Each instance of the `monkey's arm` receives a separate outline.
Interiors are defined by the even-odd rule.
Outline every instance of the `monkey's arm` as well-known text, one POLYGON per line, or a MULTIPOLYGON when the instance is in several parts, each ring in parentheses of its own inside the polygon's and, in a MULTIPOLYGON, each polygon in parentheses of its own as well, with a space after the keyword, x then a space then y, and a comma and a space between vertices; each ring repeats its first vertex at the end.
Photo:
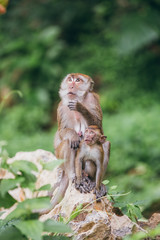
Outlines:
POLYGON ((75 162, 75 166, 76 178, 75 182, 77 183, 75 185, 76 189, 80 189, 79 188, 82 178, 82 166, 83 156, 81 154, 81 150, 79 149, 77 153, 76 159, 75 162))
POLYGON ((69 183, 69 180, 67 175, 65 174, 64 174, 60 183, 59 189, 58 190, 56 194, 51 201, 50 207, 46 209, 41 209, 43 210, 37 212, 41 215, 46 214, 50 211, 62 200, 64 196, 69 183))
POLYGON ((80 139, 80 138, 76 131, 70 128, 63 128, 65 129, 60 129, 59 131, 59 135, 61 140, 69 140, 70 147, 74 149, 77 149, 79 147, 80 139))
POLYGON ((100 128, 102 128, 102 121, 101 117, 98 117, 97 111, 95 108, 95 114, 88 110, 84 105, 79 102, 75 102, 71 101, 72 102, 69 102, 68 106, 70 110, 76 111, 80 112, 87 122, 88 125, 96 125, 100 128))
POLYGON ((68 121, 72 121, 72 119, 68 117, 67 113, 66 112, 66 108, 63 107, 62 101, 61 101, 58 107, 57 111, 58 129, 58 130, 56 134, 54 142, 55 148, 63 141, 65 140, 69 140, 70 147, 74 149, 78 148, 80 142, 80 138, 76 131, 72 128, 69 128, 68 125, 68 121))
POLYGON ((105 141, 107 142, 104 142, 102 146, 103 146, 104 155, 103 164, 103 176, 101 177, 104 177, 108 164, 110 156, 110 151, 111 145, 110 141, 105 141))

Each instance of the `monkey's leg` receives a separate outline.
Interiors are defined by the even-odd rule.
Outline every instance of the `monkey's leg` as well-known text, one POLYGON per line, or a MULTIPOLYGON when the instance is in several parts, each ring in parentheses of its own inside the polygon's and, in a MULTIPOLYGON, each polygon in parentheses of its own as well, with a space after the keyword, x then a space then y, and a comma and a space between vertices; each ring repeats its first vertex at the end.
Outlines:
POLYGON ((91 160, 86 160, 84 164, 84 170, 82 175, 82 179, 80 187, 82 192, 84 193, 88 193, 92 191, 95 187, 95 181, 91 181, 95 179, 96 171, 96 167, 95 163, 91 160))
POLYGON ((82 177, 82 180, 80 186, 81 192, 86 193, 90 193, 95 187, 95 181, 92 181, 88 176, 87 177, 85 173, 82 177))
POLYGON ((106 141, 102 146, 103 146, 104 153, 103 166, 103 170, 102 179, 104 177, 108 164, 110 156, 110 145, 111 147, 110 141, 106 141))
POLYGON ((72 182, 75 178, 75 174, 76 176, 75 171, 75 162, 76 150, 72 149, 70 149, 70 161, 69 174, 69 178, 72 179, 72 182))
POLYGON ((102 181, 102 169, 103 171, 101 164, 99 165, 97 165, 96 180, 96 186, 94 192, 96 195, 97 202, 101 201, 100 198, 106 194, 105 186, 101 183, 102 181))
POLYGON ((56 182, 53 187, 52 187, 50 191, 48 191, 48 196, 51 197, 52 197, 53 194, 56 189, 56 188, 60 186, 60 182, 56 182))
POLYGON ((100 202, 101 201, 101 197, 105 196, 107 192, 107 190, 104 184, 101 184, 99 189, 97 190, 95 187, 94 193, 96 196, 97 202, 100 202))
POLYGON ((102 182, 100 187, 101 197, 106 195, 107 193, 107 188, 106 187, 102 182))
POLYGON ((67 176, 71 179, 74 179, 75 175, 75 160, 76 150, 72 148, 71 148, 70 144, 71 145, 70 141, 67 139, 63 141, 62 141, 58 147, 57 146, 56 153, 56 157, 60 159, 64 159, 65 160, 64 165, 64 171, 69 175, 67 176))
POLYGON ((82 158, 81 160, 80 155, 78 151, 75 162, 76 170, 76 175, 75 184, 75 188, 81 192, 82 194, 82 191, 80 187, 82 179, 82 158))
POLYGON ((62 200, 64 196, 69 183, 69 180, 67 175, 65 174, 64 174, 60 183, 59 189, 58 190, 56 194, 51 201, 51 204, 49 208, 48 209, 44 209, 38 212, 42 215, 42 214, 46 214, 50 211, 62 200))

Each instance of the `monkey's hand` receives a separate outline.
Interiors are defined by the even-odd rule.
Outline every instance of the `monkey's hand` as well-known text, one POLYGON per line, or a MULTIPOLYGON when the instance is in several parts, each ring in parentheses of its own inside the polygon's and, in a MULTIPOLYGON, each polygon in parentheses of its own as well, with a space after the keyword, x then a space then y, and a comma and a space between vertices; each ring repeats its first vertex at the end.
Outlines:
POLYGON ((75 188, 78 190, 80 190, 81 181, 76 179, 75 178, 74 184, 75 182, 75 188))
POLYGON ((85 176, 83 172, 83 174, 82 179, 78 181, 77 179, 75 182, 75 188, 81 192, 79 193, 90 193, 95 187, 95 182, 93 182, 87 177, 89 176, 85 176))
POLYGON ((72 137, 70 143, 70 147, 75 150, 79 147, 80 142, 80 138, 78 134, 76 132, 72 137))
POLYGON ((95 188, 94 192, 93 192, 96 196, 97 202, 100 202, 101 201, 101 197, 105 196, 107 192, 107 190, 104 184, 101 184, 100 189, 95 188))
POLYGON ((71 111, 77 111, 81 113, 86 114, 88 113, 88 111, 80 102, 76 101, 70 101, 68 105, 68 106, 71 111))
POLYGON ((77 107, 78 103, 77 101, 70 101, 68 105, 69 109, 72 111, 77 111, 77 107))

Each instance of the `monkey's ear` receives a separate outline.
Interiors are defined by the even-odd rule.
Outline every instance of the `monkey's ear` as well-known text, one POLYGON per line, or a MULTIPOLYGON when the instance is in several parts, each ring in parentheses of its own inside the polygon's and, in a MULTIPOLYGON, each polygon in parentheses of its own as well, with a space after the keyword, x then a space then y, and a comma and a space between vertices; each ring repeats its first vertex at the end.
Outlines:
POLYGON ((107 136, 101 135, 100 139, 100 143, 102 143, 103 144, 106 140, 107 136))
POLYGON ((89 88, 90 93, 92 90, 93 92, 94 82, 90 77, 90 90, 89 88))

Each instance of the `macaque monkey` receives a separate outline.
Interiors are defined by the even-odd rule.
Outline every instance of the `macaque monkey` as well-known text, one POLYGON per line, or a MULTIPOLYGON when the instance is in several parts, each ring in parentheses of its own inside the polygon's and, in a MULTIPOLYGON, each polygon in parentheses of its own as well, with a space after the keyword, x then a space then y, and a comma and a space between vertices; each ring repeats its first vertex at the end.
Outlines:
POLYGON ((59 93, 61 98, 61 102, 59 104, 57 111, 58 126, 58 130, 56 134, 54 144, 56 157, 59 158, 59 155, 63 155, 66 161, 66 165, 65 169, 67 168, 69 178, 75 178, 75 163, 74 163, 76 152, 79 146, 80 142, 83 137, 86 128, 90 125, 97 125, 102 130, 102 111, 100 106, 99 101, 98 95, 93 92, 92 93, 94 81, 88 76, 83 74, 77 73, 72 74, 68 74, 64 79, 61 84, 59 93), (61 149, 64 143, 69 147, 61 149), (67 151, 67 157, 65 155, 67 151))
POLYGON ((84 139, 81 141, 80 146, 77 152, 76 161, 75 159, 76 176, 75 185, 76 189, 81 190, 81 186, 80 188, 81 183, 83 183, 82 178, 82 169, 84 169, 85 174, 87 174, 91 179, 95 179, 96 184, 95 185, 95 189, 94 193, 95 193, 97 199, 104 195, 105 195, 104 189, 102 188, 101 190, 101 186, 103 174, 104 168, 103 170, 104 152, 102 144, 106 141, 106 136, 105 136, 101 133, 101 129, 95 125, 90 125, 86 130, 84 135, 84 139))
MULTIPOLYGON (((75 178, 75 160, 78 148, 81 140, 83 139, 85 130, 89 125, 96 125, 102 132, 102 112, 99 101, 99 98, 97 94, 93 92, 93 87, 94 83, 92 79, 87 75, 79 73, 71 73, 66 76, 62 81, 60 88, 59 93, 61 100, 58 106, 57 112, 58 128, 55 137, 54 144, 55 154, 58 159, 65 159, 65 163, 60 166, 64 172, 58 191, 55 197, 51 202, 52 209, 64 195, 66 190, 68 186, 69 179, 74 180, 75 178)), ((103 144, 104 154, 104 166, 102 176, 105 171, 109 160, 109 149, 110 147, 107 142, 103 144)), ((88 171, 93 172, 93 168, 94 168, 92 163, 88 163, 88 171)), ((87 169, 87 163, 86 166, 87 169)))

